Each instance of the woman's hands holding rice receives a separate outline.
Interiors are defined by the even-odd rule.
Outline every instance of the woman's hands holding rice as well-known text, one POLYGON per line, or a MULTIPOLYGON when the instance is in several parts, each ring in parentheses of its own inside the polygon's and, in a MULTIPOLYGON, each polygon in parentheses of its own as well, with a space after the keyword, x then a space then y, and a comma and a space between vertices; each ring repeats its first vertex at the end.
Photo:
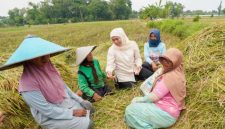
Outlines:
POLYGON ((107 77, 110 79, 114 79, 116 77, 114 76, 109 72, 107 72, 107 77))
POLYGON ((96 93, 94 93, 93 98, 95 101, 96 102, 101 100, 103 98, 101 96, 96 93))

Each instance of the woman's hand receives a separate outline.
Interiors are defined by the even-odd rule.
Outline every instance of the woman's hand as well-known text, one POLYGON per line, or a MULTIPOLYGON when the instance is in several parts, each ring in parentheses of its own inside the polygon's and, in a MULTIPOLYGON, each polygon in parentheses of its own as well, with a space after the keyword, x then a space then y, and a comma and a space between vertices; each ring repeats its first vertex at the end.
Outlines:
POLYGON ((136 67, 134 71, 135 75, 139 75, 140 71, 141 71, 142 67, 137 67, 137 69, 136 67))
POLYGON ((131 103, 144 103, 145 101, 144 102, 144 97, 136 97, 132 99, 131 103))
POLYGON ((96 93, 94 93, 93 98, 95 101, 96 102, 101 100, 103 98, 101 96, 96 93))
POLYGON ((107 77, 110 79, 114 79, 115 77, 116 76, 111 76, 113 75, 109 72, 107 72, 107 77))
POLYGON ((85 108, 86 110, 90 110, 90 113, 94 113, 95 111, 94 107, 92 105, 89 101, 85 100, 81 102, 81 106, 85 108))
POLYGON ((77 110, 73 110, 73 116, 80 117, 86 116, 87 112, 85 109, 75 109, 77 110))
POLYGON ((85 108, 87 110, 91 110, 92 106, 92 105, 89 101, 85 100, 81 102, 81 106, 85 108))
POLYGON ((158 69, 158 65, 156 63, 152 62, 152 70, 155 71, 158 69))

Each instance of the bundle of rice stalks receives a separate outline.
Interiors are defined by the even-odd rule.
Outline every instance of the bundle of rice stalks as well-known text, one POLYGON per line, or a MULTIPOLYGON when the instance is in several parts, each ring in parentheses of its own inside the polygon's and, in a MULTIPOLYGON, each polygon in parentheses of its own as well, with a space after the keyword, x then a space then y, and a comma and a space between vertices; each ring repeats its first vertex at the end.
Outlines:
POLYGON ((0 99, 1 97, 0 105, 0 110, 3 111, 4 111, 5 116, 6 116, 4 120, 4 125, 2 128, 7 129, 18 128, 16 129, 35 128, 33 129, 38 128, 37 124, 34 121, 34 120, 31 115, 30 111, 27 106, 24 102, 21 97, 18 93, 19 92, 7 91, 0 91, 0 99))
MULTIPOLYGON (((187 91, 187 108, 184 112, 180 120, 173 128, 185 129, 189 128, 202 129, 221 129, 225 128, 225 115, 224 117, 225 109, 225 74, 225 69, 224 71, 225 63, 225 37, 224 39, 225 31, 225 25, 219 25, 211 27, 205 29, 198 34, 185 40, 182 44, 187 45, 184 47, 185 63, 187 83, 188 88, 187 91)), ((181 49, 184 46, 180 46, 181 49)))

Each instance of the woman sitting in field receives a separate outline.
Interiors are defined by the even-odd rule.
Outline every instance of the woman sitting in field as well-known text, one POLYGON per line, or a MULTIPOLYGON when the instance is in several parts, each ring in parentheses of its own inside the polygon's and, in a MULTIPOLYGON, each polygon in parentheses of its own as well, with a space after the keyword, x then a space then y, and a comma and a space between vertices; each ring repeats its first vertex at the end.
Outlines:
POLYGON ((107 78, 116 79, 118 88, 123 88, 132 87, 136 81, 136 79, 139 80, 144 80, 153 74, 152 73, 151 71, 147 69, 142 67, 142 61, 137 43, 134 41, 129 40, 127 36, 122 28, 116 28, 111 31, 110 36, 111 39, 113 44, 112 45, 109 49, 108 51, 107 60, 107 68, 106 66, 107 78))
POLYGON ((164 54, 166 50, 166 47, 164 43, 162 41, 161 43, 160 32, 158 29, 153 29, 149 31, 151 32, 150 33, 148 38, 148 42, 144 44, 144 55, 145 61, 142 66, 153 72, 155 72, 158 68, 160 62, 159 61, 159 56, 164 54))
POLYGON ((79 65, 78 76, 78 82, 79 88, 80 90, 76 93, 86 99, 90 100, 91 102, 95 102, 101 100, 103 96, 109 93, 111 93, 111 89, 104 83, 104 79, 106 78, 106 75, 102 70, 98 61, 98 60, 93 58, 92 51, 97 47, 95 46, 88 46, 84 47, 81 47, 77 49, 76 54, 76 65, 79 65))
POLYGON ((186 87, 186 83, 183 66, 182 62, 183 57, 181 52, 177 49, 171 48, 162 56, 158 59, 163 66, 163 74, 158 77, 155 82, 152 88, 149 92, 149 94, 143 97, 137 97, 133 99, 131 104, 126 108, 125 115, 125 120, 128 126, 138 129, 145 129, 164 128, 168 127, 174 124, 180 115, 181 110, 185 108, 186 87))
POLYGON ((92 127, 92 122, 90 119, 90 115, 89 113, 92 108, 92 104, 88 101, 85 101, 77 95, 73 93, 69 87, 65 83, 62 79, 60 75, 50 60, 50 57, 68 50, 68 49, 37 37, 32 36, 25 39, 19 47, 13 54, 7 62, 0 69, 1 70, 17 66, 22 63, 24 68, 20 81, 19 86, 19 91, 23 98, 30 108, 31 112, 37 123, 41 125, 44 129, 88 129, 92 127))

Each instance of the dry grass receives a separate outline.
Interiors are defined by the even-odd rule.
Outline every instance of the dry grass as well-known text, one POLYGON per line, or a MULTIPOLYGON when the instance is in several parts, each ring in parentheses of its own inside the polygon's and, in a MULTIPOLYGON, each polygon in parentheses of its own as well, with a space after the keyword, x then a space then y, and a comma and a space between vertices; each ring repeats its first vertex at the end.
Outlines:
MULTIPOLYGON (((162 36, 163 41, 170 47, 178 47, 184 52, 185 60, 186 76, 188 84, 187 91, 187 109, 181 113, 182 115, 176 124, 171 129, 221 129, 225 128, 225 119, 224 115, 225 109, 224 107, 225 103, 225 72, 224 68, 225 50, 225 40, 224 36, 225 32, 225 25, 219 25, 207 28, 195 35, 186 39, 182 42, 176 37, 163 33, 162 36)), ((109 39, 109 33, 112 28, 120 26, 124 28, 130 38, 138 42, 142 54, 143 56, 143 44, 146 40, 146 36, 148 33, 148 29, 142 21, 116 21, 112 22, 102 22, 84 23, 61 25, 39 26, 12 28, 0 29, 0 39, 1 43, 0 52, 1 56, 0 63, 6 60, 10 54, 28 33, 33 33, 52 41, 59 43, 64 46, 70 46, 74 50, 53 58, 53 62, 60 71, 63 78, 68 85, 75 91, 77 88, 76 72, 77 68, 73 65, 74 61, 74 51, 77 47, 89 44, 97 44, 98 46, 94 53, 95 57, 100 60, 102 68, 104 68, 106 63, 106 55, 108 47, 111 45, 109 39)), ((5 129, 13 128, 39 128, 33 120, 27 107, 17 92, 18 81, 22 68, 15 69, 0 72, 0 109, 6 112, 5 129)), ((130 102, 133 97, 140 95, 138 88, 140 82, 134 89, 116 91, 116 94, 110 96, 106 96, 102 101, 93 104, 96 108, 96 112, 93 117, 96 129, 128 129, 123 120, 124 111, 126 107, 130 102)), ((112 86, 113 84, 109 81, 112 86)))

